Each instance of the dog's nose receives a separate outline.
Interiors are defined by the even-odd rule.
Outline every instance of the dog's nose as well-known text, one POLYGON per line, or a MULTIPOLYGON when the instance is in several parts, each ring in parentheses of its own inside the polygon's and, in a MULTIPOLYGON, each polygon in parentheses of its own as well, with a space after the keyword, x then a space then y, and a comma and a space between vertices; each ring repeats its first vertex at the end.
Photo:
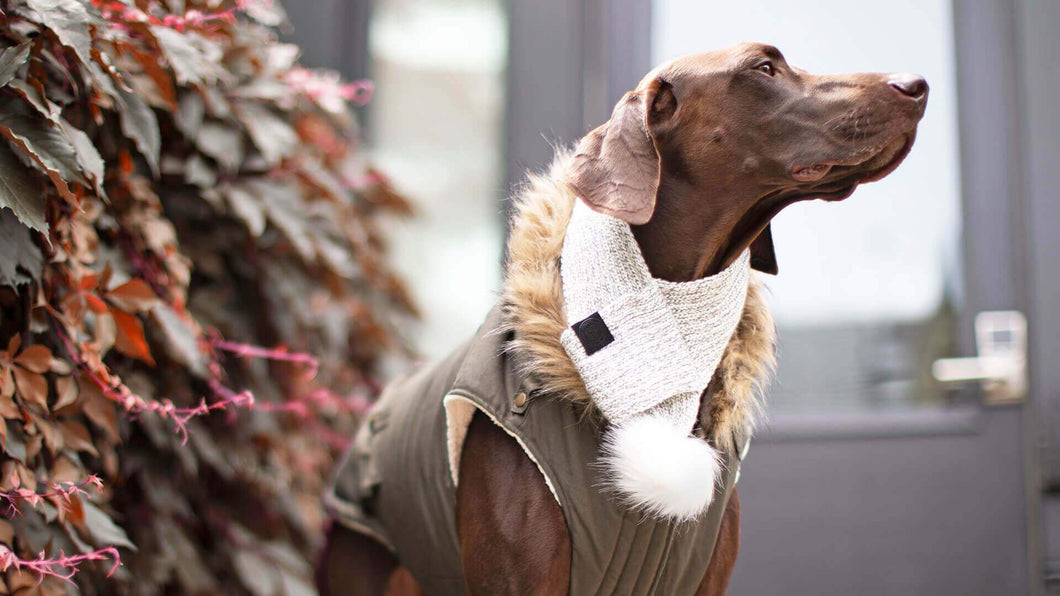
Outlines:
POLYGON ((926 81, 922 76, 908 73, 891 74, 888 80, 889 85, 904 95, 917 100, 921 100, 926 96, 928 89, 928 85, 926 81))

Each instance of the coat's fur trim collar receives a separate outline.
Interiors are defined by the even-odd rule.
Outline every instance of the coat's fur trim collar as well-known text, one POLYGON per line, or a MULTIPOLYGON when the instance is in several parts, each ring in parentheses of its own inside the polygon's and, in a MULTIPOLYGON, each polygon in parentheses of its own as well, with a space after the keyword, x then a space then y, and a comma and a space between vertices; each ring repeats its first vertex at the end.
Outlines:
MULTIPOLYGON (((565 396, 592 412, 592 404, 581 378, 560 343, 560 335, 566 327, 559 262, 566 227, 576 198, 564 181, 564 172, 570 156, 560 152, 545 175, 532 175, 515 200, 509 236, 504 291, 505 323, 516 335, 509 348, 519 353, 519 373, 533 377, 546 393, 565 396)), ((752 274, 742 318, 728 345, 707 391, 712 397, 701 406, 700 418, 717 449, 734 450, 733 439, 737 431, 751 432, 761 408, 759 397, 761 385, 770 375, 775 364, 775 325, 762 296, 763 289, 757 275, 752 274)))

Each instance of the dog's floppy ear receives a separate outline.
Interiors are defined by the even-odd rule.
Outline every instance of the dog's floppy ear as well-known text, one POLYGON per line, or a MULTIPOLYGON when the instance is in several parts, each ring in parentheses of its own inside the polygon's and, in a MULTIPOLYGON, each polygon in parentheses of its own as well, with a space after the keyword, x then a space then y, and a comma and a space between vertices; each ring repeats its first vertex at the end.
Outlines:
POLYGON ((767 224, 750 246, 750 255, 751 267, 757 270, 768 274, 775 275, 778 273, 778 268, 773 241, 771 233, 771 224, 767 224))
POLYGON ((651 106, 652 116, 657 117, 660 110, 671 111, 676 109, 676 102, 670 85, 656 80, 645 88, 627 93, 617 104, 608 122, 592 131, 581 140, 567 172, 567 183, 594 210, 618 218, 636 226, 650 221, 655 205, 660 173, 659 157, 648 124, 647 106, 651 106))

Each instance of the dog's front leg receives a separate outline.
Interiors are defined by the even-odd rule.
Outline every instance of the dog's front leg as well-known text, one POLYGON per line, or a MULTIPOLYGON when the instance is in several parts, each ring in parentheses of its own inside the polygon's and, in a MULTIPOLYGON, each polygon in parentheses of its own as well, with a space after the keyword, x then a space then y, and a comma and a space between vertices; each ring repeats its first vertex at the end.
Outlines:
POLYGON ((476 413, 471 423, 461 457, 459 481, 456 498, 456 521, 461 544, 463 571, 471 594, 564 594, 568 591, 571 559, 571 542, 562 511, 548 489, 540 472, 512 437, 481 413, 476 413))

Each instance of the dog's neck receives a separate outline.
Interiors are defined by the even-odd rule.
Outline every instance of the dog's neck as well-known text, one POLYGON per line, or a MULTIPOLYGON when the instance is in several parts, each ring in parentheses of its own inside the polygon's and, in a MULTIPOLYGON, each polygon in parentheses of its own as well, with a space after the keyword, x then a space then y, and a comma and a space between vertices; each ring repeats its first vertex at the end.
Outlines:
POLYGON ((716 274, 730 265, 751 243, 768 223, 773 213, 755 213, 755 206, 761 204, 761 190, 752 188, 742 188, 729 180, 717 180, 717 185, 699 180, 694 181, 664 174, 659 186, 655 209, 650 222, 631 228, 653 277, 675 282, 685 282, 716 274))

